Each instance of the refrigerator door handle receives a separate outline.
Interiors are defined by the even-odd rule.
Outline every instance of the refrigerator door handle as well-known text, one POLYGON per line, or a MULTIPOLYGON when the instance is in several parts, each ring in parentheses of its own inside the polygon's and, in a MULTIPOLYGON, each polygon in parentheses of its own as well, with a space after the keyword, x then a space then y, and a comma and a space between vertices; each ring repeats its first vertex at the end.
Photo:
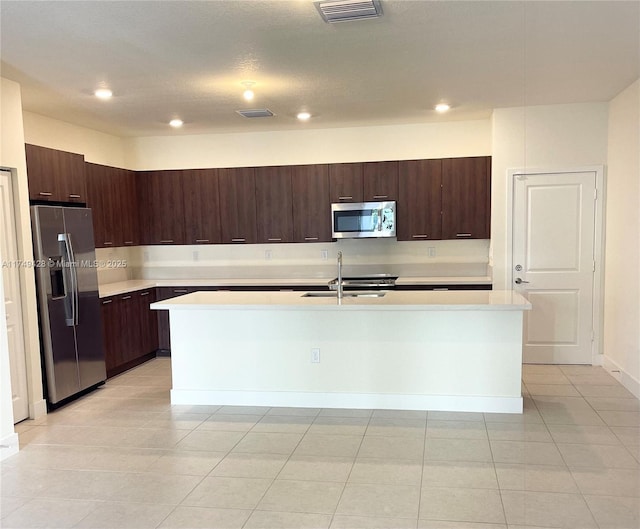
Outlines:
POLYGON ((64 243, 64 252, 62 256, 62 264, 65 281, 69 288, 65 287, 65 322, 67 326, 76 326, 76 311, 77 292, 75 270, 73 264, 73 252, 70 243, 70 238, 68 233, 58 233, 58 241, 64 243))
POLYGON ((70 252, 71 262, 71 270, 73 278, 73 323, 76 327, 79 323, 79 292, 77 270, 78 263, 77 263, 73 246, 71 234, 69 232, 67 235, 67 240, 70 252))

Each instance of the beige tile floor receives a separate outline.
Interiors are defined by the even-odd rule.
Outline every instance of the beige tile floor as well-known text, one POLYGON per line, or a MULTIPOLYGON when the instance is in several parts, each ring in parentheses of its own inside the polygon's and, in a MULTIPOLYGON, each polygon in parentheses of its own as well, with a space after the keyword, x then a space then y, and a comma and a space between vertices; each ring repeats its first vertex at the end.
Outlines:
POLYGON ((109 381, 104 387, 40 420, 18 424, 22 451, 1 463, 1 527, 6 528, 38 527, 55 528, 213 528, 278 529, 333 528, 444 529, 605 528, 634 529, 640 527, 640 402, 600 367, 524 366, 525 413, 521 415, 400 411, 208 406, 170 406, 170 360, 158 358, 109 381))

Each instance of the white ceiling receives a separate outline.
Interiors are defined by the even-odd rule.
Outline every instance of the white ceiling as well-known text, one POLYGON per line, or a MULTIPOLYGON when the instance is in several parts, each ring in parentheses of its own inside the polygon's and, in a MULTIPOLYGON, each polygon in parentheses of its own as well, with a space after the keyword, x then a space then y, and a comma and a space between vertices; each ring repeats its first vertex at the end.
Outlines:
POLYGON ((464 1, 382 0, 383 18, 336 24, 324 23, 311 0, 125 1, 50 1, 0 0, 0 36, 1 76, 21 82, 25 110, 120 136, 134 136, 318 128, 487 118, 493 108, 527 105, 608 101, 640 77, 640 1, 464 1), (234 112, 243 108, 268 108, 277 115, 271 118, 245 119, 234 112), (243 81, 255 81, 256 100, 250 105, 242 100, 243 81), (98 101, 91 93, 102 84, 114 90, 110 101, 98 101), (433 106, 444 99, 454 107, 444 117, 433 112, 433 106), (186 124, 179 132, 166 125, 172 117, 181 117, 186 124), (302 109, 314 114, 310 122, 301 124, 294 116, 302 109))

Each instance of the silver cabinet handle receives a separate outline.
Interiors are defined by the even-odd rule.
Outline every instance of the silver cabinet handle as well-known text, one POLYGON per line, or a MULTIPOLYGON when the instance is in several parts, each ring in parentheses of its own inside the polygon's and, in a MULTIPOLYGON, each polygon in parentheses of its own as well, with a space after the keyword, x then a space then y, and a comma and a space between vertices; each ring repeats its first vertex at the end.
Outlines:
POLYGON ((106 241, 102 244, 106 246, 113 245, 113 242, 111 241, 106 241))
POLYGON ((39 192, 39 195, 42 196, 52 196, 52 193, 50 192, 39 192))
POLYGON ((124 244, 127 245, 133 245, 133 241, 124 241, 124 244))
POLYGON ((244 238, 232 238, 231 241, 234 242, 244 242, 247 240, 244 238))
POLYGON ((209 239, 196 239, 195 242, 198 243, 208 243, 209 241, 209 239))
POLYGON ((420 239, 424 239, 428 238, 428 235, 424 234, 415 234, 417 235, 412 235, 412 238, 420 239))
POLYGON ((520 278, 516 278, 515 281, 515 283, 519 285, 520 284, 527 284, 530 282, 525 280, 524 280, 520 278))
POLYGON ((339 196, 338 199, 341 200, 352 200, 353 198, 353 196, 339 196))
POLYGON ((278 242, 282 241, 282 238, 267 238, 268 242, 278 242))
POLYGON ((151 293, 147 292, 144 292, 140 294, 140 297, 148 296, 151 293))
POLYGON ((124 296, 120 299, 124 300, 127 300, 132 298, 132 296, 130 295, 126 295, 128 296, 124 296))
POLYGON ((304 240, 307 241, 315 241, 319 240, 319 237, 304 237, 304 240))
POLYGON ((102 301, 102 304, 105 305, 109 304, 113 302, 112 298, 111 300, 108 300, 102 301))
POLYGON ((165 244, 169 243, 173 243, 174 242, 173 239, 170 239, 166 240, 160 240, 160 243, 165 244))
POLYGON ((69 198, 77 199, 81 198, 81 195, 75 194, 69 194, 69 198))
POLYGON ((174 293, 188 293, 188 290, 184 289, 174 289, 174 293))
POLYGON ((376 199, 384 199, 388 198, 388 195, 374 195, 373 198, 376 199))
POLYGON ((470 237, 473 235, 470 233, 458 233, 457 232, 456 237, 461 237, 459 238, 466 237, 470 237))

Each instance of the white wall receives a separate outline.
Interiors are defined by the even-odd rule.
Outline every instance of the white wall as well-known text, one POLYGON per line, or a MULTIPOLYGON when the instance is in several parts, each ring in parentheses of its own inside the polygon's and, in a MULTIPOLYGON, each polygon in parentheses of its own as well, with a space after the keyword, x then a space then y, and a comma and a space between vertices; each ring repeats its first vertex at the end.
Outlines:
MULTIPOLYGON (((1 115, 0 165, 12 169, 14 179, 12 183, 14 195, 14 205, 17 236, 18 258, 28 261, 33 260, 33 255, 28 190, 24 144, 23 120, 20 87, 17 83, 4 79, 0 79, 2 87, 0 91, 1 115)), ((29 418, 38 418, 46 413, 46 403, 43 397, 40 361, 40 348, 34 271, 30 268, 20 268, 20 290, 22 302, 25 349, 28 379, 29 418)))
POLYGON ((124 140, 118 137, 25 111, 23 115, 24 123, 24 138, 26 143, 72 152, 85 155, 85 161, 125 168, 124 140))
POLYGON ((185 135, 134 138, 127 140, 127 168, 142 170, 281 165, 451 157, 491 155, 491 120, 483 120, 389 126, 303 130, 270 132, 255 132, 235 134, 185 135))
POLYGON ((493 154, 492 163, 492 222, 491 235, 494 288, 512 288, 508 281, 507 229, 510 222, 507 210, 508 194, 507 169, 558 169, 607 164, 607 134, 608 104, 602 103, 561 105, 520 107, 494 110, 492 133, 493 154))
POLYGON ((605 273, 604 340, 605 361, 620 369, 623 383, 640 398, 640 79, 610 101, 609 112, 607 195, 605 273))
MULTIPOLYGON (((20 86, 14 82, 0 78, 0 165, 11 170, 13 177, 12 187, 14 191, 18 253, 19 257, 28 260, 32 259, 32 249, 29 211, 20 86)), ((20 291, 23 302, 23 319, 25 334, 25 345, 28 374, 28 394, 30 416, 35 418, 45 412, 45 407, 42 398, 42 384, 40 372, 40 361, 34 274, 32 269, 22 268, 20 272, 20 291)), ((14 433, 9 363, 9 354, 3 302, 0 311, 0 399, 0 444, 12 446, 9 450, 2 449, 0 457, 5 457, 16 447, 17 437, 14 433)), ((0 300, 4 300, 3 278, 0 274, 0 300)))

